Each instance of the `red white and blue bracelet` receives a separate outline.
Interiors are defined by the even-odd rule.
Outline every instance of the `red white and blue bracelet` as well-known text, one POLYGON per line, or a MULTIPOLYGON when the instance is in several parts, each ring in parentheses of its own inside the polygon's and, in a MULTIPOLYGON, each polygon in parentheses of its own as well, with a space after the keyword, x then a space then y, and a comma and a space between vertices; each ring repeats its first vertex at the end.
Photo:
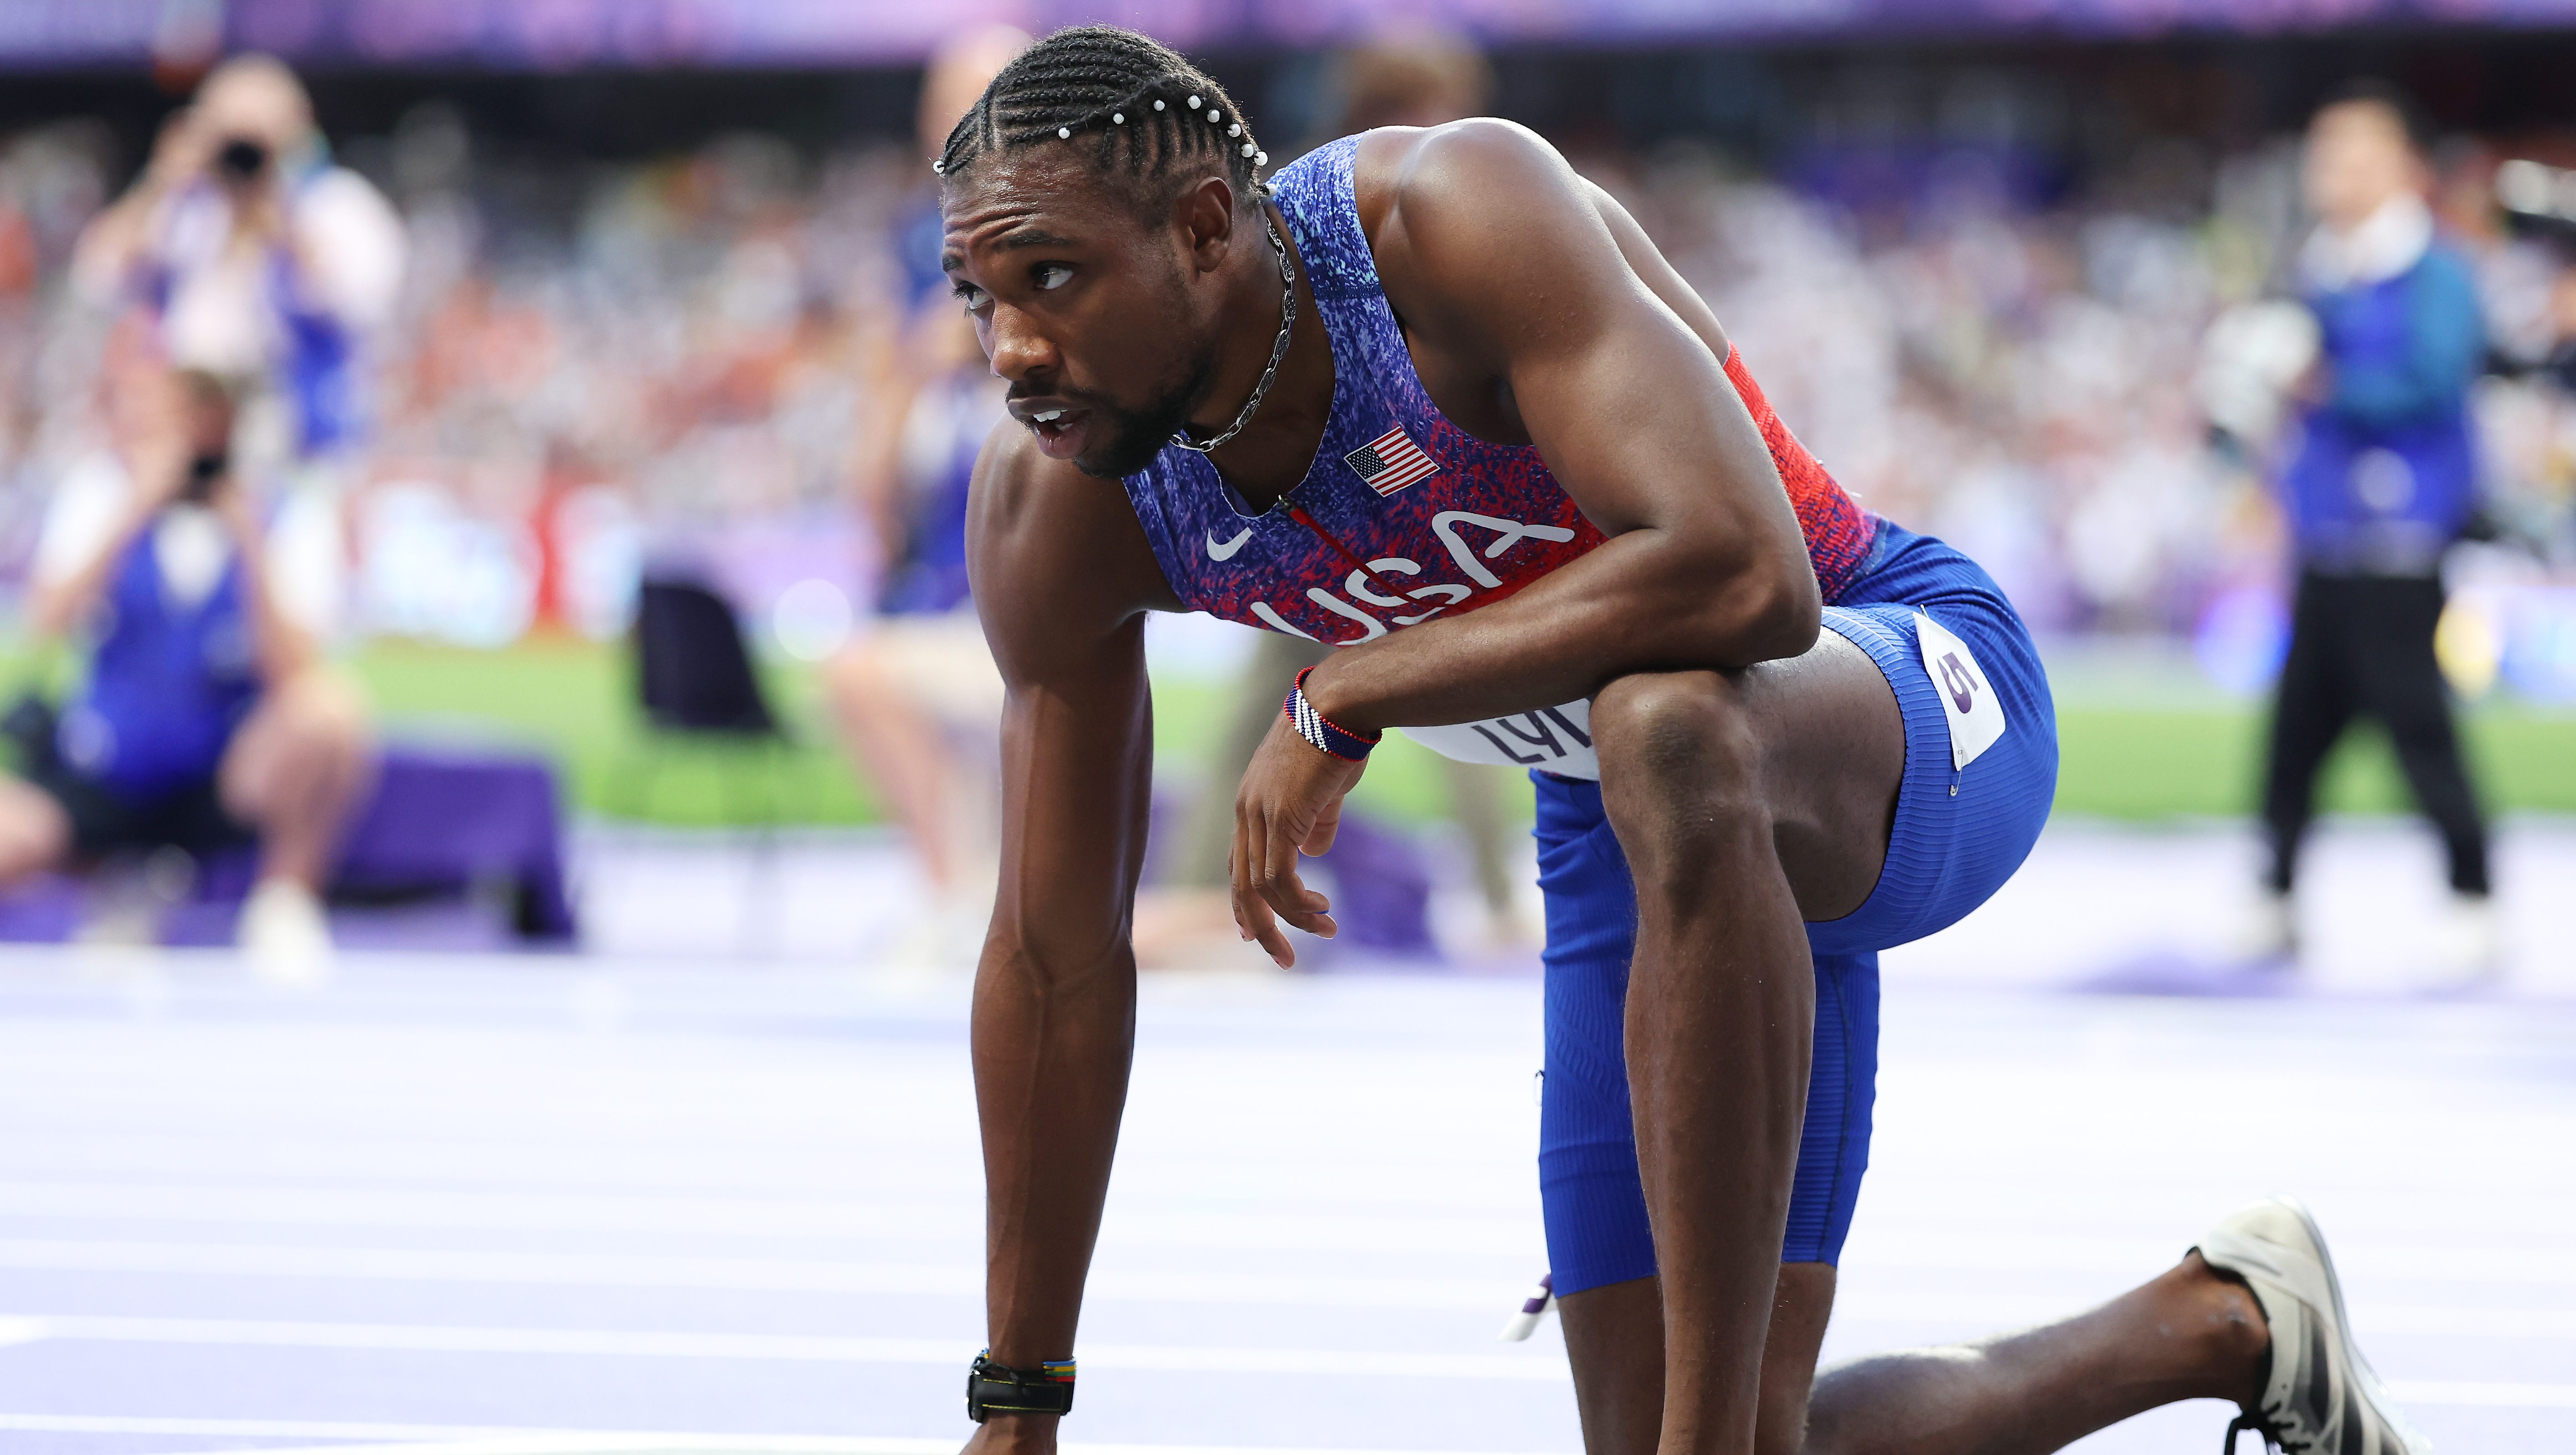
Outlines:
POLYGON ((1383 734, 1362 736, 1336 725, 1312 706, 1303 690, 1303 683, 1314 668, 1309 666, 1298 673, 1283 705, 1283 710, 1293 728, 1302 739, 1317 749, 1335 757, 1351 761, 1364 761, 1381 739, 1383 734))

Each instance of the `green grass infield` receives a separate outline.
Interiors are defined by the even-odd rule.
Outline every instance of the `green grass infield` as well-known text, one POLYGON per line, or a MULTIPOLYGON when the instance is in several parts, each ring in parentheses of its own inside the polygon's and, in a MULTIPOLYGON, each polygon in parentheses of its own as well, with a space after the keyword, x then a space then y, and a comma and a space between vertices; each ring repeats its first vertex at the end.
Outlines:
MULTIPOLYGON (((623 647, 572 640, 536 640, 490 653, 388 640, 368 645, 345 663, 370 694, 390 736, 511 743, 542 749, 562 766, 570 802, 583 813, 680 825, 720 825, 769 818, 795 824, 844 825, 877 821, 880 805, 846 766, 828 728, 816 673, 804 664, 771 660, 763 668, 773 701, 790 724, 787 744, 770 748, 692 741, 647 731, 634 705, 632 670, 623 647)), ((2062 760, 2056 807, 2064 812, 2131 821, 2242 815, 2254 800, 2264 728, 2262 704, 2203 694, 2176 706, 2144 705, 2129 694, 2061 690, 2059 719, 2062 760)), ((2497 811, 2576 812, 2576 712, 2490 700, 2465 712, 2470 751, 2485 801, 2497 811)), ((1231 702, 1226 687, 1165 680, 1155 694, 1158 773, 1167 783, 1186 784, 1213 749, 1231 702)), ((2410 802, 2384 737, 2368 728, 2349 737, 2327 771, 2322 807, 2329 812, 2403 812, 2410 802)), ((1393 735, 1376 756, 1359 793, 1363 806, 1400 822, 1423 822, 1442 814, 1445 788, 1426 751, 1393 735)), ((59 684, 64 674, 52 656, 9 652, 22 685, 59 684)))

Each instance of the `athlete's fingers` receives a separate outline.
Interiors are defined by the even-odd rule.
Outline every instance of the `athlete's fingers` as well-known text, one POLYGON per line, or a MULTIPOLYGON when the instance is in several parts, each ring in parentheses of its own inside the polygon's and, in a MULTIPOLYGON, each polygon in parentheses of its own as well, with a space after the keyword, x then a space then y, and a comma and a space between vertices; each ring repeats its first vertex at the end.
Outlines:
POLYGON ((1299 842, 1308 836, 1295 831, 1288 824, 1274 820, 1266 840, 1262 874, 1255 884, 1267 906, 1290 925, 1327 939, 1337 933, 1337 925, 1327 912, 1330 902, 1324 895, 1305 886, 1298 871, 1299 842))
POLYGON ((1313 827, 1306 833, 1300 847, 1305 856, 1312 857, 1320 856, 1329 851, 1337 835, 1343 800, 1338 794, 1319 814, 1313 827))
POLYGON ((1238 804, 1237 839, 1232 861, 1230 895, 1238 928, 1246 939, 1257 941, 1274 962, 1283 968, 1294 967, 1295 954, 1285 935, 1274 922, 1270 908, 1258 891, 1255 883, 1262 860, 1255 844, 1267 833, 1260 822, 1257 808, 1250 804, 1238 804))

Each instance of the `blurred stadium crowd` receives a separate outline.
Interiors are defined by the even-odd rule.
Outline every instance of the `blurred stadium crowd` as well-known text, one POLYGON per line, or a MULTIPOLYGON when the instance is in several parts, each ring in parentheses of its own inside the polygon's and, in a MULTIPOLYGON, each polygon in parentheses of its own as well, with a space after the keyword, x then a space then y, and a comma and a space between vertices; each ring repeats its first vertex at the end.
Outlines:
MULTIPOLYGON (((342 138, 342 152, 395 202, 411 236, 399 306, 367 347, 379 422, 346 513, 357 569, 354 627, 497 646, 546 621, 602 637, 624 629, 641 561, 655 549, 708 549, 760 615, 794 583, 819 578, 865 604, 886 520, 850 509, 869 473, 895 469, 900 428, 879 406, 905 359, 902 323, 924 266, 903 256, 905 213, 922 206, 927 178, 908 145, 876 142, 815 157, 776 137, 739 132, 655 161, 538 167, 488 160, 456 109, 417 106, 384 138, 342 138)), ((2180 142, 2140 147, 2124 169, 2040 197, 2011 149, 1962 146, 1905 162, 1858 150, 1763 174, 1705 146, 1579 150, 1578 164, 1628 202, 1761 366, 1783 413, 1873 508, 1944 535, 1992 566, 2039 629, 2188 632, 2227 590, 2279 578, 2279 535, 2250 450, 2212 449, 2209 327, 2226 309, 2281 290, 2300 234, 2294 137, 2218 157, 2180 142)), ((24 575, 46 494, 102 428, 98 386, 116 312, 70 285, 71 244, 123 179, 105 131, 68 122, 9 137, 0 157, 0 574, 24 575)), ((2458 137, 2441 150, 2443 220, 2477 254, 2498 368, 2479 398, 2493 511, 2561 567, 2576 559, 2566 508, 2576 489, 2576 415, 2562 377, 2538 369, 2576 337, 2576 292, 2551 241, 2507 230, 2489 147, 2458 137)), ((842 616, 807 596, 786 626, 789 644, 821 656, 842 616)))
MULTIPOLYGON (((157 500, 204 500, 145 480, 136 390, 167 366, 207 370, 250 389, 220 474, 254 481, 274 559, 249 592, 288 608, 260 652, 392 637, 491 649, 554 633, 607 643, 653 621, 647 582, 694 582, 738 660, 728 601, 767 649, 815 664, 843 743, 922 855, 935 939, 971 941, 991 867, 984 756, 999 693, 963 604, 964 468, 997 406, 968 332, 946 315, 928 147, 999 64, 955 37, 920 89, 915 137, 887 124, 796 132, 773 104, 663 130, 705 139, 657 154, 516 132, 432 84, 367 128, 317 137, 296 81, 270 62, 229 62, 199 94, 197 127, 68 115, 0 137, 0 594, 38 634, 85 617, 61 603, 69 522, 114 545, 112 577, 183 579, 160 524, 150 552, 127 548, 157 500), (226 121, 212 97, 231 74, 248 109, 226 121)), ((2295 562, 2278 497, 2303 365, 2283 365, 2282 316, 2306 288, 2300 94, 2259 125, 2193 133, 2128 123, 2113 142, 2067 140, 2079 101, 2045 65, 1937 81, 1933 123, 1836 112, 1874 73, 1817 86, 1796 132, 1759 145, 1702 115, 1733 74, 1705 56, 1677 75, 1681 124, 1554 127, 1574 164, 1618 196, 1713 307, 1807 445, 1873 510, 1950 540, 1991 569, 2041 636, 2187 642, 2219 686, 2248 693, 2272 679, 2288 648, 2295 562)), ((2528 115, 2506 130, 2450 133, 2429 154, 2434 212, 2479 289, 2487 352, 2472 396, 2482 508, 2449 568, 2441 663, 2460 686, 2576 701, 2576 173, 2576 137, 2528 115)), ((1317 144, 1344 132, 1518 107, 1513 84, 1575 86, 1521 57, 1501 70, 1457 37, 1422 32, 1275 65, 1258 84, 1276 136, 1317 144)), ((420 844, 519 821, 529 883, 554 883, 550 789, 537 767, 509 814, 455 807, 456 774, 516 772, 412 757, 271 790, 321 825, 357 818, 336 894, 373 841, 417 858, 420 844)), ((92 778, 137 801, 180 800, 82 757, 87 713, 142 735, 173 690, 138 677, 125 716, 75 694, 22 761, 62 809, 29 800, 1 879, 128 843, 193 842, 182 824, 108 812, 92 778)), ((1206 739, 1264 731, 1295 662, 1215 629, 1164 635, 1165 667, 1198 677, 1206 739)), ((1493 939, 1517 939, 1499 786, 1455 772, 1440 795, 1473 842, 1493 939)), ((218 737, 180 754, 214 848, 248 824, 277 836, 218 737)), ((1222 859, 1224 790, 1251 739, 1218 748, 1172 796, 1207 809, 1164 869, 1176 887, 1222 859)), ((689 727, 774 730, 744 664, 741 701, 689 727)), ((1176 937, 1226 928, 1222 914, 1173 912, 1176 937)), ((651 644, 638 650, 643 707, 657 715, 651 644)), ((338 706, 305 727, 359 741, 338 706)))

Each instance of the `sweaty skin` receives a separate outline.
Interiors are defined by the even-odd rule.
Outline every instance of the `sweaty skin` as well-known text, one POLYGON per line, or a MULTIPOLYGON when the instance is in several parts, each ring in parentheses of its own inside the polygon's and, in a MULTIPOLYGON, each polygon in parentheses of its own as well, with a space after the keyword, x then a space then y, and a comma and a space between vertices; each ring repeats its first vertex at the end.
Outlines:
MULTIPOLYGON (((1369 134, 1354 164, 1358 212, 1417 371, 1444 414, 1479 438, 1532 445, 1607 543, 1502 601, 1337 652, 1306 684, 1321 712, 1358 731, 1467 721, 1590 697, 1606 808, 1637 879, 1641 925, 1626 1030, 1641 1165, 1662 1277, 1576 1293, 1564 1306, 1587 1442, 1597 1455, 1801 1449, 1833 1270, 1778 1262, 1804 1105, 1815 996, 1803 924, 1857 909, 1877 881, 1904 763, 1903 725, 1889 687, 1863 652, 1819 628, 1820 598, 1799 525, 1758 430, 1720 368, 1729 347, 1715 320, 1622 210, 1523 128, 1482 121, 1369 134)), ((946 260, 1018 421, 988 441, 975 481, 968 543, 980 612, 1006 680, 1003 876, 974 995, 973 1044, 988 1189, 988 1331, 992 1358, 1021 1367, 1071 1355, 1133 1048, 1135 981, 1128 931, 1147 818, 1150 726, 1141 615, 1177 606, 1117 480, 1135 422, 1176 399, 1203 437, 1230 423, 1266 364, 1281 316, 1276 260, 1252 210, 1214 170, 1142 217, 1078 147, 1037 146, 987 155, 947 185, 946 260)), ((1297 879, 1296 856, 1327 848, 1359 768, 1307 746, 1281 719, 1244 774, 1233 859, 1237 922, 1285 965, 1295 957, 1278 920, 1329 936, 1329 905, 1297 879)), ((1255 509, 1303 479, 1319 445, 1334 389, 1329 343, 1307 294, 1277 381, 1249 428, 1210 458, 1255 509)), ((1916 1436, 1991 1389, 1902 1367, 1888 1387, 1919 1391, 1872 1424, 1815 1404, 1817 1428, 1916 1436)), ((1053 1449, 1054 1416, 995 1416, 969 1449, 1053 1449)), ((2001 1448, 1975 1420, 1921 1450, 2001 1448)), ((1828 1388, 1859 1409, 1878 1382, 1865 1372, 1828 1388)), ((2221 1394, 2252 1377, 2227 1364, 2221 1394)))

